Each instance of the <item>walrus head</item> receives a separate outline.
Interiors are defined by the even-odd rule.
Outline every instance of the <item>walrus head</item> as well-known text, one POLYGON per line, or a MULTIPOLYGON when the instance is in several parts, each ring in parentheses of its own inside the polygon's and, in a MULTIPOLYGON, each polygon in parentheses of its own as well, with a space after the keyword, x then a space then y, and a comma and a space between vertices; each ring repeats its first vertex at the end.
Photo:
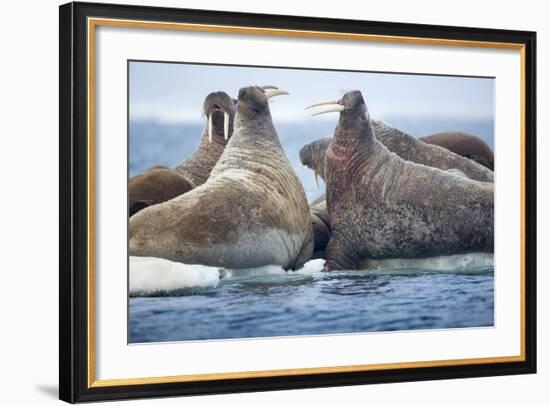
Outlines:
POLYGON ((308 109, 321 106, 328 106, 314 112, 312 116, 333 112, 339 112, 340 116, 337 128, 334 135, 341 139, 348 138, 354 138, 358 135, 367 136, 373 136, 373 132, 371 123, 369 113, 361 92, 357 90, 353 90, 346 93, 339 99, 330 100, 316 103, 305 108, 308 109))
POLYGON ((233 133, 233 123, 236 110, 235 107, 235 101, 227 93, 220 91, 210 93, 205 99, 203 106, 203 113, 207 120, 207 127, 209 142, 215 141, 219 142, 226 143, 233 133))
POLYGON ((368 119, 368 111, 361 92, 357 90, 347 91, 340 99, 317 102, 305 108, 308 109, 323 106, 327 106, 311 114, 313 116, 333 112, 340 112, 341 116, 345 116, 359 118, 368 119))
POLYGON ((325 137, 307 144, 302 147, 299 153, 301 164, 313 170, 316 184, 318 186, 317 177, 318 176, 325 180, 324 166, 325 154, 331 140, 331 137, 325 137))
POLYGON ((239 89, 239 92, 237 104, 237 110, 240 116, 248 120, 252 120, 257 117, 261 116, 269 111, 268 100, 272 97, 280 95, 288 95, 289 93, 283 90, 278 89, 276 86, 250 86, 239 89))

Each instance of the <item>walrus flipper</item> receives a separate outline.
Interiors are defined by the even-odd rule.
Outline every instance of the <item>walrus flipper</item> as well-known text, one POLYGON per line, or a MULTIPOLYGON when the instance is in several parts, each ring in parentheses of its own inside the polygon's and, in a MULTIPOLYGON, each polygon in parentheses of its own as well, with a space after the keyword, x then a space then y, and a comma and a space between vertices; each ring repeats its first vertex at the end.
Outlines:
POLYGON ((346 270, 355 270, 359 268, 359 262, 360 258, 358 258, 353 248, 346 249, 343 245, 340 238, 339 240, 332 235, 326 247, 325 256, 326 262, 323 271, 346 270))
POLYGON ((324 258, 325 250, 331 235, 331 231, 330 218, 327 209, 324 194, 322 196, 323 200, 316 204, 311 206, 310 210, 311 212, 311 220, 313 228, 314 244, 314 254, 313 258, 324 258))

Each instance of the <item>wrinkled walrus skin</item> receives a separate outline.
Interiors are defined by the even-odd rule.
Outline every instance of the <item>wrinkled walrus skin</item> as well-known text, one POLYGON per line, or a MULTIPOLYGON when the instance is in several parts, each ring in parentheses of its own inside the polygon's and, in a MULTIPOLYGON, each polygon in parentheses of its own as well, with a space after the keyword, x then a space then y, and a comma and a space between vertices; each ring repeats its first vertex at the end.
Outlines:
MULTIPOLYGON (((458 169, 471 179, 487 182, 494 182, 494 173, 487 165, 483 165, 471 156, 463 155, 474 150, 480 151, 479 143, 483 143, 489 150, 483 153, 493 153, 480 137, 470 136, 471 142, 469 147, 464 137, 456 135, 454 144, 450 141, 451 136, 440 136, 436 134, 430 137, 416 138, 382 121, 371 120, 376 138, 380 141, 392 152, 396 153, 403 159, 444 170, 453 169, 458 169), (426 143, 425 139, 431 142, 426 143)), ((324 137, 303 146, 300 152, 301 163, 314 171, 315 175, 320 177, 324 180, 325 153, 333 137, 324 137)))
POLYGON ((130 217, 147 206, 160 203, 171 199, 185 193, 206 181, 211 171, 220 157, 227 143, 224 132, 224 113, 228 113, 228 133, 226 137, 230 138, 233 131, 233 121, 235 113, 234 101, 224 92, 213 92, 206 97, 203 106, 203 113, 207 118, 207 122, 202 134, 198 148, 182 163, 172 168, 161 166, 155 166, 138 175, 131 178, 128 185, 129 193, 129 211, 130 217), (208 117, 212 117, 212 139, 210 143, 208 130, 209 126, 208 117))
POLYGON ((421 137, 419 139, 425 143, 437 145, 447 149, 457 154, 472 160, 486 167, 491 170, 494 170, 494 153, 487 143, 482 139, 473 135, 456 131, 451 131, 449 132, 443 132, 421 137))
POLYGON ((325 270, 357 269, 360 261, 368 259, 428 257, 473 252, 492 252, 494 248, 494 184, 476 181, 435 168, 407 161, 392 153, 374 136, 374 132, 363 97, 359 91, 352 91, 345 94, 339 102, 345 108, 341 111, 338 124, 326 154, 325 173, 327 180, 327 206, 330 217, 332 234, 326 249, 325 270))
POLYGON ((264 90, 257 86, 240 89, 235 122, 235 131, 218 162, 205 183, 183 195, 169 201, 144 209, 130 219, 130 254, 138 256, 154 256, 190 264, 200 264, 230 268, 248 268, 272 264, 295 270, 310 259, 313 252, 313 238, 308 205, 302 185, 283 151, 274 126, 264 90))

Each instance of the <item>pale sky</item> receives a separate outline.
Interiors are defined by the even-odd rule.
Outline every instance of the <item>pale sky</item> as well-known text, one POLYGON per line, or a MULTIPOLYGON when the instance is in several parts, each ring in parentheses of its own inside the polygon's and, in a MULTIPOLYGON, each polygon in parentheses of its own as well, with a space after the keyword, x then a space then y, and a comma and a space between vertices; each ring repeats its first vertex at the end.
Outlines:
POLYGON ((469 120, 492 119, 494 112, 494 80, 490 78, 479 78, 358 72, 345 72, 265 68, 182 64, 176 63, 130 62, 130 120, 151 120, 174 123, 180 122, 185 123, 201 121, 201 109, 204 98, 209 92, 221 90, 236 98, 239 88, 250 85, 275 85, 289 92, 289 96, 274 97, 275 102, 270 106, 274 119, 283 122, 302 121, 310 116, 303 108, 316 101, 337 98, 347 90, 356 89, 362 92, 372 117, 379 119, 398 116, 414 118, 419 117, 464 119, 469 120))

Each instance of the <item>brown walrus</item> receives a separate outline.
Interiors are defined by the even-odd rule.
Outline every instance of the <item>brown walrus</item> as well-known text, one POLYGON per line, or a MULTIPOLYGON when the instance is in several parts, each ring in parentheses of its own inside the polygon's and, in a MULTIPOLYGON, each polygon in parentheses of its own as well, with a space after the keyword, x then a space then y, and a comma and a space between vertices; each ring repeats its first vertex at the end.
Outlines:
MULTIPOLYGON (((411 136, 378 120, 371 120, 376 137, 393 152, 413 162, 424 164, 446 170, 451 173, 466 176, 464 172, 451 166, 457 163, 464 164, 464 162, 456 159, 455 154, 462 155, 461 152, 472 151, 478 143, 472 142, 472 149, 459 142, 461 149, 453 150, 449 149, 453 154, 440 155, 438 159, 427 159, 430 152, 440 153, 440 150, 429 147, 425 147, 411 136)), ((300 151, 300 159, 302 164, 313 170, 316 183, 318 176, 325 180, 324 170, 325 166, 325 154, 331 141, 332 137, 324 137, 303 146, 300 151)), ((321 212, 326 206, 319 203, 323 201, 326 195, 322 194, 311 205, 311 214, 314 233, 316 257, 321 257, 330 236, 330 224, 325 221, 329 215, 321 212)), ((465 165, 470 168, 469 173, 484 180, 490 180, 489 171, 479 169, 478 165, 465 165)), ((433 144, 445 148, 447 144, 441 145, 450 139, 447 137, 437 137, 433 139, 433 144)), ((468 136, 474 139, 486 145, 480 138, 473 136, 468 136)), ((491 155, 493 151, 487 146, 491 155)), ((472 157, 465 157, 476 161, 472 157)))
POLYGON ((447 132, 443 132, 421 137, 419 139, 425 143, 437 145, 447 149, 457 154, 472 160, 486 167, 491 170, 494 170, 494 153, 487 143, 479 137, 459 131, 451 131, 447 132))
POLYGON ((158 165, 151 168, 142 173, 131 178, 128 185, 129 192, 129 215, 133 215, 147 206, 164 202, 182 194, 204 183, 207 179, 212 169, 217 162, 233 132, 233 121, 235 114, 234 101, 224 92, 213 92, 206 97, 203 106, 203 112, 206 118, 207 122, 202 134, 198 148, 183 162, 173 168, 158 165))
POLYGON ((492 252, 494 248, 494 184, 477 181, 432 167, 411 162, 393 154, 377 137, 360 91, 350 91, 338 100, 333 101, 334 106, 324 109, 321 113, 335 111, 340 112, 339 121, 325 157, 326 199, 331 228, 331 236, 326 248, 325 270, 357 269, 360 262, 366 259, 401 258, 413 258, 476 252, 492 252))
POLYGON ((159 257, 191 264, 200 264, 230 268, 251 268, 270 264, 279 265, 287 269, 296 269, 310 259, 313 251, 313 239, 308 204, 301 184, 283 150, 273 123, 268 103, 269 98, 286 92, 270 87, 265 89, 256 86, 243 88, 239 91, 234 133, 206 182, 185 194, 160 204, 149 207, 130 218, 130 255, 159 257))

